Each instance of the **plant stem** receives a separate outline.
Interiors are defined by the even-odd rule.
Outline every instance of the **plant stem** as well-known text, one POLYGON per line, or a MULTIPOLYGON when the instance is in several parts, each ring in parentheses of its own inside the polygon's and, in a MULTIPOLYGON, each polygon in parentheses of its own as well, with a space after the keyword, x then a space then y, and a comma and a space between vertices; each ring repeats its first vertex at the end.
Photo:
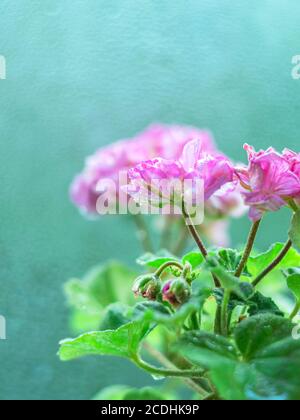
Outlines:
POLYGON ((208 252, 204 244, 191 220, 190 216, 186 214, 184 214, 185 221, 190 233, 197 245, 202 255, 206 260, 208 256, 208 252))
MULTIPOLYGON (((188 213, 186 211, 183 203, 183 216, 191 235, 195 241, 201 253, 205 260, 206 260, 208 256, 208 252, 203 242, 194 225, 192 219, 188 213)), ((212 274, 214 281, 216 287, 218 288, 222 285, 221 284, 217 277, 213 274, 212 274)))
MULTIPOLYGON (((144 343, 144 347, 150 355, 164 366, 169 369, 176 369, 176 366, 170 361, 159 351, 153 347, 148 343, 144 343)), ((207 394, 211 391, 207 391, 201 386, 193 380, 191 379, 184 379, 184 382, 193 390, 199 394, 202 398, 206 398, 207 394)))
POLYGON ((178 262, 174 261, 170 261, 165 263, 155 272, 155 275, 158 277, 160 277, 164 271, 168 268, 173 266, 179 268, 181 270, 185 269, 184 268, 182 264, 178 262))
POLYGON ((137 234, 142 246, 144 251, 149 253, 153 252, 153 248, 150 236, 147 226, 143 217, 141 214, 138 214, 134 216, 133 217, 137 230, 137 234))
POLYGON ((218 303, 217 307, 215 319, 214 330, 215 334, 220 335, 222 333, 221 328, 221 307, 218 303))
POLYGON ((293 310, 289 318, 292 322, 294 319, 298 314, 300 310, 300 301, 297 301, 297 302, 294 309, 293 310))
POLYGON ((153 366, 144 361, 137 355, 133 360, 136 364, 139 367, 151 374, 157 376, 167 377, 180 378, 199 378, 203 377, 204 371, 202 370, 193 370, 195 369, 187 370, 172 369, 158 368, 153 366))
POLYGON ((288 240, 284 247, 277 257, 274 260, 263 272, 259 274, 253 282, 252 285, 255 287, 272 271, 276 268, 285 257, 291 248, 292 246, 292 241, 288 240))
POLYGON ((221 309, 221 327, 222 333, 224 336, 228 336, 228 307, 230 299, 231 294, 230 290, 225 290, 224 296, 221 309))
POLYGON ((250 256, 252 251, 257 234, 262 220, 261 218, 259 221, 253 223, 252 227, 250 231, 248 239, 244 253, 240 263, 236 271, 235 276, 240 278, 242 274, 250 256))

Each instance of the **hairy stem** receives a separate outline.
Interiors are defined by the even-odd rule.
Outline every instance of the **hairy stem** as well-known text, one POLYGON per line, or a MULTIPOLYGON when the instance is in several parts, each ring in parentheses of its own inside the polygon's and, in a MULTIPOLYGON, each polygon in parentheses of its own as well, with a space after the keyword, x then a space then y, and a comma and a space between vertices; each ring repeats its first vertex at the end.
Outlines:
POLYGON ((196 229, 189 214, 184 210, 183 213, 185 221, 190 233, 197 245, 202 255, 207 260, 208 252, 205 246, 196 229))
POLYGON ((137 355, 134 359, 135 364, 139 367, 151 374, 157 376, 167 377, 180 378, 199 378, 203 377, 204 371, 202 370, 193 370, 195 369, 185 370, 174 369, 158 368, 156 367, 151 365, 144 361, 137 355))
POLYGON ((253 223, 252 227, 250 231, 248 239, 245 250, 240 263, 235 273, 236 278, 237 277, 241 277, 242 274, 245 268, 249 258, 253 249, 254 244, 262 219, 258 221, 253 223))
POLYGON ((259 274, 253 282, 252 285, 255 287, 270 273, 278 266, 285 257, 291 248, 292 246, 292 241, 288 240, 281 252, 279 254, 269 266, 259 274))
POLYGON ((221 309, 221 329, 222 333, 224 336, 228 336, 228 308, 231 294, 230 290, 225 290, 224 296, 221 309))
MULTIPOLYGON (((183 203, 183 216, 190 233, 197 245, 200 251, 200 252, 204 258, 206 260, 208 256, 208 252, 203 242, 194 225, 191 216, 187 213, 183 203)), ((219 288, 221 284, 217 277, 213 274, 212 275, 214 280, 215 286, 219 288)))
POLYGON ((182 271, 184 268, 182 264, 178 262, 174 261, 170 261, 165 263, 155 272, 155 275, 158 277, 160 277, 166 269, 173 266, 178 268, 182 271))
POLYGON ((144 251, 146 252, 150 252, 150 253, 154 251, 150 236, 147 225, 142 215, 138 214, 134 216, 133 217, 137 230, 137 234, 142 246, 144 251))
MULTIPOLYGON (((176 366, 170 361, 159 351, 153 347, 148 343, 144 343, 144 347, 150 355, 165 367, 169 369, 171 369, 175 370, 176 366)), ((189 388, 190 388, 199 394, 202 398, 206 398, 206 397, 210 391, 208 388, 209 388, 203 380, 203 388, 202 386, 191 379, 184 379, 184 381, 189 388)))

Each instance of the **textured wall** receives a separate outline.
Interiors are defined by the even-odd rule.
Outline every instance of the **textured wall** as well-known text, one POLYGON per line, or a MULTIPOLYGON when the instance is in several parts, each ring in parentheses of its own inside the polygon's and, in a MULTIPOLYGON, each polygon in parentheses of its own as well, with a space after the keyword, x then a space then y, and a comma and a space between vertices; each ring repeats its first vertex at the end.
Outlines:
MULTIPOLYGON (((299 145, 299 104, 300 82, 291 79, 291 57, 300 53, 299 0, 110 0, 44 0, 40 2, 24 0, 0 0, 0 53, 7 58, 7 81, 0 80, 0 174, 1 178, 0 209, 0 311, 8 319, 8 341, 0 341, 1 378, 0 383, 0 398, 88 398, 102 386, 114 383, 144 383, 146 377, 124 362, 116 360, 110 368, 106 360, 90 359, 62 365, 55 356, 59 339, 68 335, 67 314, 61 289, 63 282, 70 276, 82 274, 90 265, 114 256, 126 261, 133 261, 138 251, 135 241, 128 243, 130 228, 123 219, 107 219, 96 224, 85 222, 68 202, 67 189, 73 174, 81 168, 83 157, 100 145, 134 133, 153 121, 189 123, 212 128, 224 151, 242 159, 241 142, 248 141, 262 147, 271 144, 295 147, 299 145)), ((279 214, 261 236, 261 247, 267 246, 270 239, 284 239, 285 223, 279 214)), ((241 241, 241 227, 247 224, 246 220, 237 224, 233 234, 236 241, 241 241)))

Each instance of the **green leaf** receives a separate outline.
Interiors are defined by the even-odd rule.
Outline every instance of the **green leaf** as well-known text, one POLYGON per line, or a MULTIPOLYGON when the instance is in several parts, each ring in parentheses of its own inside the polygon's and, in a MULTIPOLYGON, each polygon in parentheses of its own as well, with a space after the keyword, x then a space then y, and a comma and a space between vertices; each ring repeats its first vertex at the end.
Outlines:
POLYGON ((61 360, 67 361, 90 355, 106 355, 123 357, 131 359, 137 354, 141 342, 149 331, 149 323, 141 322, 131 322, 121 327, 116 330, 112 330, 86 333, 74 339, 69 339, 65 340, 60 343, 59 355, 61 360))
POLYGON ((248 298, 247 305, 249 306, 249 310, 248 311, 250 316, 254 316, 260 314, 267 314, 265 313, 273 314, 279 316, 285 316, 282 312, 271 298, 265 296, 259 292, 256 292, 249 300, 248 298))
POLYGON ((242 322, 236 330, 235 336, 236 340, 236 346, 228 339, 210 334, 196 333, 187 333, 181 341, 179 348, 180 353, 193 363, 207 369, 210 379, 216 388, 220 397, 226 400, 298 400, 300 396, 300 385, 299 381, 300 371, 300 340, 293 340, 291 336, 291 330, 293 326, 288 320, 272 315, 260 315, 242 322), (237 345, 243 356, 243 362, 239 359, 235 349, 237 345))
POLYGON ((132 321, 128 315, 128 314, 130 307, 127 305, 120 303, 115 303, 108 306, 104 314, 102 321, 101 320, 100 330, 114 330, 130 322, 132 321))
POLYGON ((181 354, 193 363, 197 364, 206 369, 214 368, 217 364, 226 362, 226 359, 237 360, 237 352, 234 345, 229 340, 224 337, 207 332, 199 331, 192 331, 183 335, 180 341, 179 346, 181 354))
MULTIPOLYGON (((231 310, 238 306, 243 306, 247 304, 249 300, 253 295, 254 294, 254 290, 253 286, 249 283, 245 282, 240 282, 239 287, 242 292, 243 297, 239 297, 241 296, 234 293, 232 293, 230 297, 229 308, 231 310)), ((214 295, 216 298, 218 304, 221 305, 223 301, 224 295, 224 289, 218 288, 217 287, 214 291, 214 295)))
MULTIPOLYGON (((270 265, 279 254, 282 250, 285 244, 280 243, 276 243, 265 253, 260 254, 256 256, 251 256, 248 261, 247 267, 252 276, 255 277, 263 271, 266 267, 270 265)), ((275 271, 278 271, 290 268, 291 267, 295 267, 300 266, 300 254, 294 249, 290 249, 288 253, 281 263, 277 266, 275 271)))
POLYGON ((184 256, 182 262, 183 260, 183 264, 187 263, 187 262, 191 264, 192 268, 195 269, 204 263, 205 259, 204 258, 200 253, 196 251, 192 251, 184 256))
MULTIPOLYGON (((226 248, 218 250, 217 255, 218 260, 220 265, 232 274, 234 274, 236 271, 241 261, 242 257, 242 253, 232 249, 224 249, 226 248)), ((249 277, 250 275, 246 267, 242 273, 244 277, 245 276, 249 277)))
POLYGON ((288 288, 292 291, 298 301, 300 302, 300 272, 299 274, 295 273, 288 276, 287 281, 288 288))
POLYGON ((155 401, 171 400, 175 399, 173 394, 168 393, 159 388, 147 387, 139 389, 127 386, 118 385, 114 386, 108 387, 99 392, 92 400, 104 401, 119 400, 131 400, 135 401, 139 400, 150 401, 154 400, 155 401))
POLYGON ((78 279, 73 279, 66 283, 65 288, 68 303, 72 310, 71 323, 75 332, 81 332, 98 329, 106 307, 112 303, 119 302, 126 304, 130 304, 134 303, 134 298, 131 290, 133 282, 136 276, 135 272, 117 262, 111 262, 103 266, 96 267, 89 272, 82 280, 78 279))
POLYGON ((144 255, 137 259, 137 263, 142 266, 146 266, 152 268, 157 268, 161 267, 165 263, 174 261, 178 262, 180 260, 166 250, 162 250, 155 254, 155 255, 151 253, 144 254, 144 255))
POLYGON ((247 299, 247 293, 246 295, 244 288, 240 286, 242 284, 239 279, 232 274, 228 272, 220 265, 218 263, 214 258, 209 258, 207 262, 207 265, 209 269, 219 280, 220 281, 223 288, 235 294, 242 299, 247 299))
POLYGON ((251 360, 266 347, 291 335, 293 326, 290 321, 281 317, 269 314, 265 314, 252 317, 239 324, 235 331, 235 338, 237 345, 245 360, 251 360))
POLYGON ((289 233, 290 239, 292 240, 293 246, 300 250, 300 210, 298 210, 294 215, 292 221, 291 229, 289 233))

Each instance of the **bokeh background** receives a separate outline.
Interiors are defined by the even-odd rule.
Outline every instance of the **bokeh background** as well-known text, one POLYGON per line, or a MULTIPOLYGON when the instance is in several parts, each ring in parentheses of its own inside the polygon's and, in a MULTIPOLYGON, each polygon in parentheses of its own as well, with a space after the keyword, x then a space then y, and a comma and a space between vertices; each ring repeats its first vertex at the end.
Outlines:
MULTIPOLYGON (((298 0, 126 0, 45 0, 41 2, 22 0, 0 0, 0 53, 7 58, 7 80, 0 80, 0 173, 1 177, 0 208, 0 313, 7 318, 8 341, 0 341, 0 399, 88 399, 102 387, 113 384, 142 385, 152 381, 125 361, 91 358, 63 365, 56 356, 59 339, 69 336, 68 313, 62 291, 63 282, 71 276, 81 276, 90 266, 114 257, 132 265, 140 251, 131 226, 124 218, 107 218, 95 223, 84 220, 68 201, 68 188, 74 174, 81 169, 84 157, 100 146, 120 138, 130 136, 154 121, 185 123, 210 128, 222 149, 237 160, 244 160, 243 141, 259 147, 270 146, 299 148, 300 118, 300 82, 291 78, 292 57, 300 52, 300 4, 298 0)), ((259 248, 266 249, 272 240, 285 240, 288 221, 286 212, 271 217, 259 236, 259 248)), ((243 243, 247 218, 234 224, 233 243, 243 243)))

